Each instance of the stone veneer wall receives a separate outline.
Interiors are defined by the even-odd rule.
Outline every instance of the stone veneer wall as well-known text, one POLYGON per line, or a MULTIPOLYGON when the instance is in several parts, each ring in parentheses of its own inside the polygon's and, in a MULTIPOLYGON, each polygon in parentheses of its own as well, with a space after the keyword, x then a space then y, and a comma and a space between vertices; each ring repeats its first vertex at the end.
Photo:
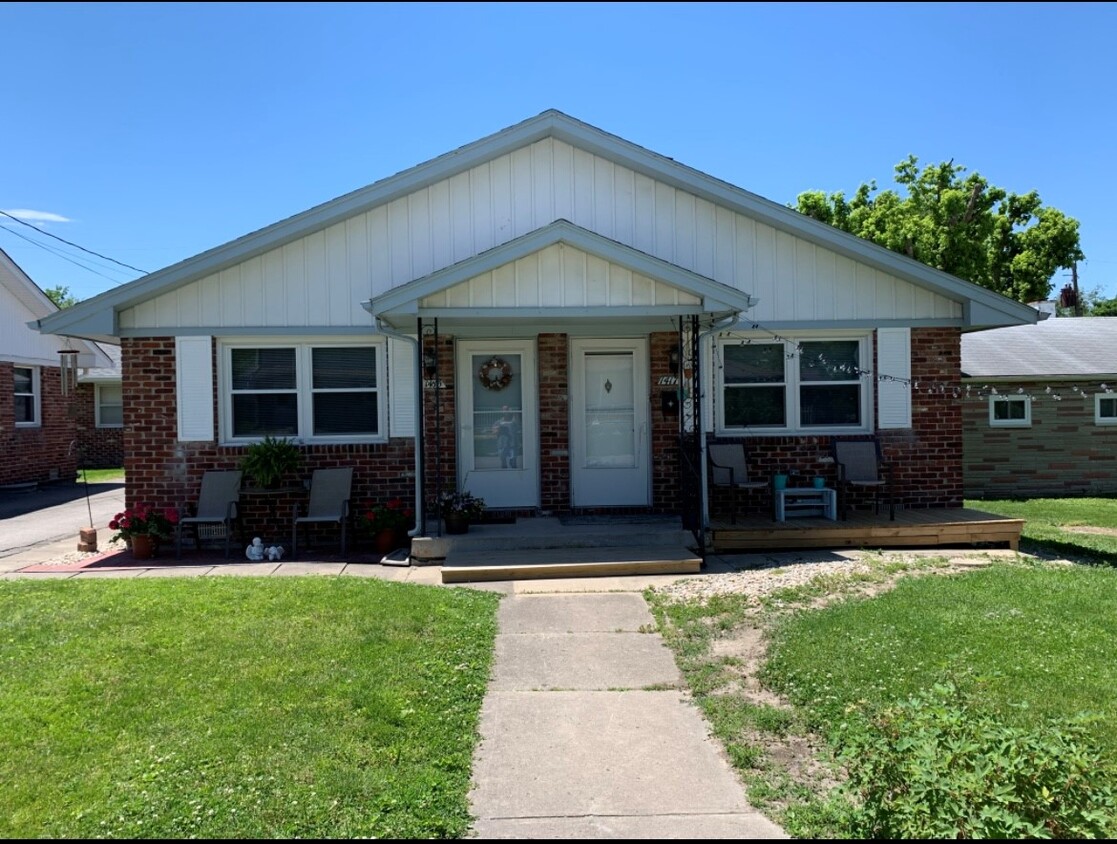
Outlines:
POLYGON ((1094 394, 1105 393, 1102 383, 1111 389, 1117 386, 1109 381, 1078 379, 1064 382, 999 382, 985 380, 972 384, 981 393, 963 401, 964 490, 967 497, 982 499, 1110 495, 1117 494, 1117 425, 1096 425, 1094 394), (1025 428, 989 426, 988 385, 996 387, 1001 394, 1012 394, 1020 390, 1034 397, 1031 406, 1032 425, 1025 428), (1047 392, 1048 388, 1062 397, 1057 401, 1047 392))

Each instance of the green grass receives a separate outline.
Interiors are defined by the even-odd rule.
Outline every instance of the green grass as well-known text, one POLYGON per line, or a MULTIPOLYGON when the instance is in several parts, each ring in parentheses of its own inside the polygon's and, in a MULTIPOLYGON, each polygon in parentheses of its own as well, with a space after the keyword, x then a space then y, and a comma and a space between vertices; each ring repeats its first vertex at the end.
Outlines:
POLYGON ((1117 566, 1117 535, 1086 533, 1066 529, 1081 526, 1117 530, 1117 498, 1064 498, 1058 499, 1003 500, 989 501, 965 501, 966 507, 1013 518, 1022 518, 1026 520, 1022 533, 1021 550, 1032 552, 1051 552, 1090 562, 1117 566))
POLYGON ((486 687, 495 632, 496 595, 470 590, 446 590, 352 578, 228 579, 0 582, 0 836, 7 838, 387 838, 461 837, 470 825, 467 796, 479 709, 486 687))
POLYGON ((90 483, 99 483, 124 482, 125 478, 124 468, 110 468, 108 469, 83 469, 78 471, 78 482, 84 481, 90 483))

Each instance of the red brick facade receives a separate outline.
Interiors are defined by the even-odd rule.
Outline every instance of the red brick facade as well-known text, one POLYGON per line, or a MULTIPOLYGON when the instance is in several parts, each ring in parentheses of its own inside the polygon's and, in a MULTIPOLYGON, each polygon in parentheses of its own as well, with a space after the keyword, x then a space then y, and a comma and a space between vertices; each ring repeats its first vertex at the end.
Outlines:
POLYGON ((14 400, 14 364, 0 361, 0 486, 33 482, 72 481, 76 476, 77 452, 75 420, 76 396, 62 397, 59 367, 39 367, 40 409, 40 424, 32 427, 16 427, 14 400))
MULTIPOLYGON (((205 470, 236 468, 244 448, 177 441, 174 338, 123 340, 124 442, 129 504, 142 502, 173 507, 195 499, 205 470)), ((892 467, 897 500, 909 507, 954 507, 962 505, 962 444, 960 382, 960 332, 956 329, 914 329, 912 333, 912 378, 920 386, 912 392, 912 429, 878 432, 892 467)), ((569 340, 566 334, 540 334, 537 341, 540 436, 540 510, 569 510, 570 488, 568 379, 569 340)), ((307 481, 313 469, 350 464, 355 467, 353 497, 357 506, 397 496, 412 501, 414 493, 414 455, 411 440, 400 438, 384 444, 304 445, 305 464, 296 482, 307 481)), ((674 331, 650 334, 649 396, 651 413, 652 509, 659 513, 679 510, 678 415, 664 410, 660 393, 678 388, 659 382, 671 374, 668 360, 678 341, 674 331)), ((443 489, 455 488, 457 459, 453 336, 437 337, 438 389, 424 372, 425 485, 429 495, 434 492, 440 472, 443 489)), ((768 477, 781 467, 834 480, 834 466, 820 459, 829 456, 829 436, 747 438, 758 476, 768 477)), ((289 528, 291 504, 305 503, 305 491, 298 489, 286 494, 245 494, 242 507, 244 527, 249 534, 273 534, 262 538, 282 540, 289 528)), ((435 337, 425 336, 424 351, 434 351, 435 337)), ((213 408, 216 431, 217 396, 213 408)))
POLYGON ((90 382, 78 385, 77 399, 74 405, 75 429, 84 468, 115 468, 123 466, 123 429, 119 427, 96 427, 96 385, 90 382))
POLYGON ((964 483, 967 497, 983 499, 1117 495, 1117 425, 1097 425, 1095 395, 1106 393, 1114 384, 1097 380, 1076 379, 1062 382, 992 382, 1001 394, 1021 393, 1031 396, 1031 425, 1027 427, 990 427, 988 382, 976 383, 973 396, 963 401, 964 483))

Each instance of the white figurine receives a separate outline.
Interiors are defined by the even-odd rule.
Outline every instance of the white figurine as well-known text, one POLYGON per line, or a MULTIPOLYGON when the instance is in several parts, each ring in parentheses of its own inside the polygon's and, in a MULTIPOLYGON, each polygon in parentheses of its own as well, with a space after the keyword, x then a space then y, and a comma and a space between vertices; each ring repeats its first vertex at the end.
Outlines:
POLYGON ((266 554, 269 561, 280 561, 285 551, 284 546, 271 546, 266 549, 266 554))
POLYGON ((255 537, 246 549, 246 556, 248 560, 255 561, 262 561, 265 556, 265 550, 259 537, 255 537))

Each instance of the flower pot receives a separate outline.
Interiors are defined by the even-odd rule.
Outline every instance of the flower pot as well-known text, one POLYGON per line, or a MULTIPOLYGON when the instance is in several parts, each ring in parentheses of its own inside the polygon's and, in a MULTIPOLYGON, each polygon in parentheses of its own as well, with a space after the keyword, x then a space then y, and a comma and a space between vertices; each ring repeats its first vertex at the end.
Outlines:
POLYGON ((787 488, 788 476, 785 474, 780 473, 773 476, 773 488, 778 490, 787 488))
POLYGON ((399 546, 395 529, 384 529, 375 534, 374 541, 376 552, 380 554, 387 554, 399 546))
POLYGON ((132 555, 134 559, 143 560, 151 559, 154 555, 155 551, 155 537, 143 534, 138 534, 131 537, 131 543, 132 555))
POLYGON ((823 489, 825 485, 825 479, 822 477, 813 477, 812 480, 812 484, 814 488, 819 489, 823 489))
POLYGON ((470 523, 469 517, 459 514, 447 514, 445 517, 446 534, 463 534, 468 532, 470 523))

